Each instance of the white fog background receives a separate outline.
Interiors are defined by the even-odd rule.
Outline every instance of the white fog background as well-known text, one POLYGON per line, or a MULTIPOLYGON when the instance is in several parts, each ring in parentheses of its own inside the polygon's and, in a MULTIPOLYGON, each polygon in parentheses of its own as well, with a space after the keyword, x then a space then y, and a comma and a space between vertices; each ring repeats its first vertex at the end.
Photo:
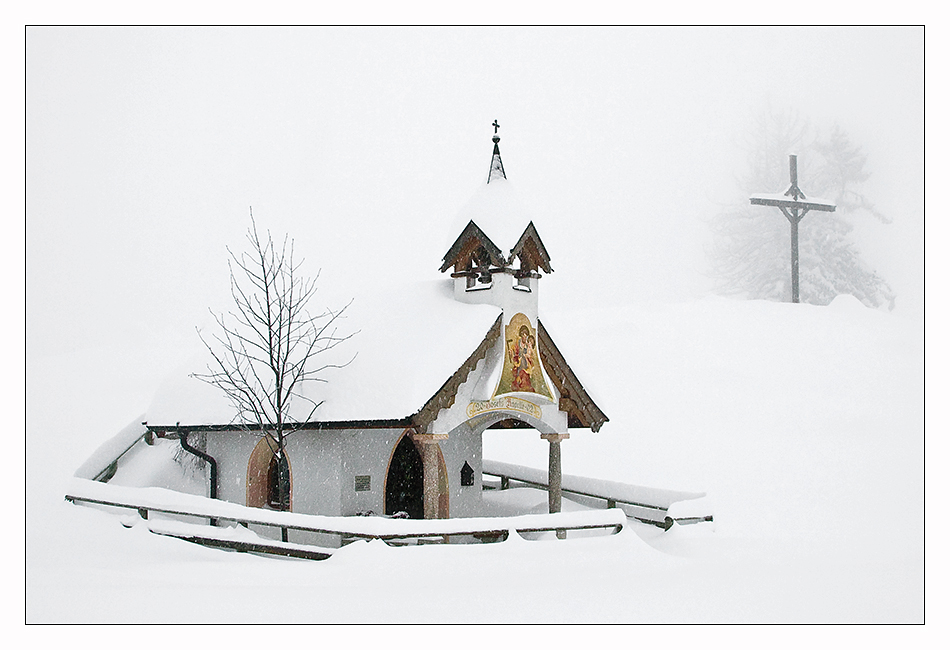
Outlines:
MULTIPOLYGON (((742 142, 746 127, 765 106, 797 112, 826 133, 837 122, 868 155, 866 193, 894 223, 885 226, 868 220, 857 228, 866 260, 893 285, 899 313, 918 317, 922 310, 923 157, 922 32, 912 28, 677 28, 414 29, 410 28, 51 28, 30 30, 27 42, 27 343, 30 363, 47 355, 90 354, 148 396, 170 358, 165 354, 128 363, 108 358, 114 348, 172 350, 209 322, 208 308, 228 307, 226 246, 241 247, 250 205, 260 226, 293 236, 311 274, 322 268, 321 289, 339 300, 355 295, 357 285, 380 278, 435 279, 453 217, 488 173, 493 119, 498 119, 506 173, 533 205, 556 272, 545 284, 546 300, 591 303, 694 299, 708 290, 703 249, 709 231, 704 221, 743 194, 736 181, 744 169, 742 142)), ((142 409, 131 405, 116 420, 123 423, 142 409)))
POLYGON ((27 489, 42 478, 41 459, 28 455, 34 435, 62 430, 64 450, 79 464, 98 445, 145 410, 161 381, 197 349, 196 328, 213 324, 207 309, 229 307, 226 246, 241 249, 250 206, 260 227, 292 236, 310 274, 321 270, 319 295, 337 307, 371 283, 436 279, 454 216, 488 174, 493 119, 501 124, 501 153, 509 180, 532 205, 556 273, 543 279, 541 303, 582 307, 693 301, 709 294, 704 248, 709 240, 708 219, 745 194, 736 181, 745 171, 743 140, 751 123, 765 107, 796 112, 825 134, 837 123, 866 154, 871 177, 861 189, 893 223, 859 222, 854 231, 865 260, 891 284, 898 298, 894 316, 923 322, 924 151, 923 32, 920 28, 32 28, 26 35, 26 201, 27 489))

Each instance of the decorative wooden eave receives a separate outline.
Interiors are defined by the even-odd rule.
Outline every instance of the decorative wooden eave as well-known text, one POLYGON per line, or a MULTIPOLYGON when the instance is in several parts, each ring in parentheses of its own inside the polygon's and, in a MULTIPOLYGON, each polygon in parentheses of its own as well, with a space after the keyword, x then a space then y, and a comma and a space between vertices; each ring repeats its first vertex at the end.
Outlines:
POLYGON ((528 225, 516 244, 512 249, 508 261, 509 265, 517 257, 521 260, 521 270, 537 271, 539 267, 547 273, 553 272, 550 262, 550 257, 532 221, 528 225))
POLYGON ((484 338, 477 348, 459 368, 426 403, 415 415, 411 416, 412 423, 418 432, 424 433, 430 424, 438 417, 440 410, 449 408, 454 404, 459 387, 463 384, 479 362, 485 358, 501 334, 502 326, 502 313, 489 329, 484 338))
POLYGON ((506 261, 501 251, 488 237, 475 222, 470 220, 467 225, 443 258, 443 264, 439 271, 444 272, 454 266, 456 272, 469 270, 470 264, 473 260, 477 260, 481 251, 485 258, 484 262, 497 267, 506 267, 506 261))
POLYGON ((538 346, 542 363, 549 377, 554 384, 561 396, 559 408, 568 414, 568 428, 589 428, 596 433, 608 419, 601 409, 595 404, 539 320, 538 325, 538 346))

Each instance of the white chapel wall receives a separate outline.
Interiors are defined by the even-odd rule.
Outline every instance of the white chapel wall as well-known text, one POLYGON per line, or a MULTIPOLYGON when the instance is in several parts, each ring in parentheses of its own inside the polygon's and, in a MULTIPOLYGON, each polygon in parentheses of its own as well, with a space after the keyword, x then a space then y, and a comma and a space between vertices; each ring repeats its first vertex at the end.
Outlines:
POLYGON ((481 435, 468 432, 459 432, 440 443, 446 467, 449 495, 449 517, 474 517, 483 515, 481 498, 482 482, 481 470, 482 448, 481 435), (461 471, 466 461, 474 471, 474 486, 461 486, 461 471))
POLYGON ((288 436, 286 440, 286 448, 292 474, 292 510, 299 513, 337 516, 342 514, 341 491, 341 467, 343 458, 341 432, 336 430, 324 431, 302 430, 288 436))
POLYGON ((247 485, 247 467, 250 455, 260 438, 248 432, 238 431, 207 432, 207 453, 216 460, 218 471, 218 498, 225 501, 245 505, 247 485))
MULTIPOLYGON (((406 429, 401 428, 348 430, 340 433, 343 446, 342 463, 340 474, 341 514, 352 515, 368 511, 382 516, 385 512, 385 483, 391 453, 406 429), (356 476, 364 477, 368 476, 369 489, 356 490, 356 476)), ((361 487, 365 487, 365 479, 361 479, 361 487)))

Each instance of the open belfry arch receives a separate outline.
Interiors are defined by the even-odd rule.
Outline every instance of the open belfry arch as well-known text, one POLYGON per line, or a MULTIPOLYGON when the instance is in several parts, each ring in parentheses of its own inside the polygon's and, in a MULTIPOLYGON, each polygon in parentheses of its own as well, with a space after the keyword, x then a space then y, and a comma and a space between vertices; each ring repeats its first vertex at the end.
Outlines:
MULTIPOLYGON (((427 519, 484 516, 482 433, 487 429, 535 429, 549 449, 549 511, 560 511, 561 444, 573 429, 586 428, 596 432, 608 421, 556 344, 552 332, 538 317, 539 282, 554 270, 539 228, 513 190, 502 163, 496 124, 489 174, 449 228, 440 270, 445 275, 418 282, 390 282, 356 297, 346 314, 359 331, 338 370, 326 376, 312 397, 319 403, 318 420, 297 422, 287 436, 284 457, 292 468, 292 512, 325 515, 385 515, 427 519)), ((239 423, 219 424, 230 416, 210 407, 221 402, 217 394, 192 398, 196 411, 184 413, 181 403, 163 413, 159 407, 148 414, 152 422, 175 422, 167 425, 147 423, 148 434, 200 445, 211 468, 209 496, 250 506, 273 507, 268 492, 274 463, 269 439, 239 423)), ((206 390, 194 382, 186 390, 206 390)))

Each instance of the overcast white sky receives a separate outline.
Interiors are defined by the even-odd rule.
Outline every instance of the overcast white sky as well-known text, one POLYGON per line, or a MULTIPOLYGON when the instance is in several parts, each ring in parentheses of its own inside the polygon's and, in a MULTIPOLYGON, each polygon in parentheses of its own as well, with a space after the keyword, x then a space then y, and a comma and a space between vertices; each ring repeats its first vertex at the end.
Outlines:
POLYGON ((27 339, 29 356, 69 353, 110 343, 163 348, 194 336, 194 327, 208 322, 207 307, 227 308, 226 245, 240 247, 250 205, 260 225, 293 236, 312 273, 321 268, 325 294, 357 295, 359 283, 374 277, 435 280, 452 218, 488 174, 493 119, 499 120, 502 154, 508 177, 531 203, 556 272, 543 280, 542 302, 687 300, 703 295, 703 220, 737 197, 745 126, 768 101, 776 109, 796 110, 825 132, 836 122, 866 151, 872 178, 864 190, 895 223, 868 230, 868 256, 898 292, 898 309, 920 311, 922 304, 923 186, 923 31, 918 28, 679 28, 387 29, 365 28, 36 28, 27 31, 27 339))

